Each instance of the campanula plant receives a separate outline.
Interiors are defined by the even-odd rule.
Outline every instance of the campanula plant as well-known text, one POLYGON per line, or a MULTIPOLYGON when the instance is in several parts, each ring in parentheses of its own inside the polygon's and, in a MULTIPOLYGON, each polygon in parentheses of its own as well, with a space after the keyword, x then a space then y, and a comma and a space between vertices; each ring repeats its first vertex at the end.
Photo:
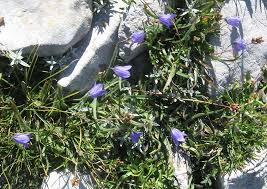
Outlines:
POLYGON ((183 131, 182 133, 179 129, 173 128, 171 128, 171 137, 173 141, 173 142, 177 148, 181 143, 185 142, 185 137, 187 136, 183 131))
MULTIPOLYGON (((257 84, 247 77, 242 86, 237 84, 217 97, 210 98, 206 83, 213 83, 207 72, 210 67, 207 61, 214 51, 208 39, 218 31, 219 15, 216 8, 218 1, 208 0, 197 0, 193 1, 182 1, 179 7, 168 8, 168 14, 147 14, 149 20, 126 40, 132 46, 145 45, 144 61, 137 62, 126 62, 118 56, 117 45, 110 65, 111 69, 100 71, 96 82, 85 95, 79 92, 62 91, 57 85, 58 74, 63 70, 52 69, 34 56, 29 57, 28 67, 10 66, 4 69, 0 66, 0 160, 1 164, 0 181, 2 188, 39 188, 44 178, 52 171, 63 171, 67 169, 76 174, 71 184, 79 184, 79 173, 89 173, 94 180, 93 185, 97 188, 119 188, 168 189, 177 188, 177 175, 173 166, 175 152, 188 156, 192 171, 190 188, 198 188, 213 189, 219 176, 225 173, 244 166, 246 160, 254 156, 253 149, 259 149, 266 146, 266 85, 264 80, 257 84), (146 66, 150 69, 145 72, 142 80, 132 81, 133 67, 137 70, 146 66), (29 133, 34 133, 34 142, 29 133), (107 73, 112 70, 115 77, 107 73), (26 133, 16 133, 19 129, 26 133), (125 90, 121 90, 121 81, 125 90), (9 133, 15 133, 12 137, 9 133)), ((235 28, 240 25, 238 19, 228 19, 228 24, 235 28)), ((244 50, 246 43, 236 41, 238 51, 244 50)), ((149 4, 144 3, 144 10, 153 11, 149 4)), ((98 0, 100 7, 108 5, 104 1, 98 0)), ((6 65, 12 63, 7 61, 6 65)))

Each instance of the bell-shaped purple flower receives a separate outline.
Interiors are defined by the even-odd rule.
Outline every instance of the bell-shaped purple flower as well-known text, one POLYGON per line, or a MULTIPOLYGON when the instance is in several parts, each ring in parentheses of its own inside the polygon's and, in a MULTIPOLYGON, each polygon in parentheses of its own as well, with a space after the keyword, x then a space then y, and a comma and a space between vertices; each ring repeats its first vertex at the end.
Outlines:
POLYGON ((225 20, 227 23, 228 24, 233 27, 238 27, 240 25, 241 19, 239 16, 228 16, 230 17, 226 17, 225 20))
POLYGON ((187 135, 183 132, 182 132, 179 130, 175 128, 172 128, 171 131, 171 136, 173 141, 176 146, 179 146, 179 144, 185 142, 185 138, 187 135))
POLYGON ((100 83, 99 84, 95 84, 89 91, 89 95, 93 98, 96 98, 102 96, 106 94, 106 90, 104 89, 104 85, 100 83))
POLYGON ((131 37, 133 43, 142 43, 144 41, 145 37, 145 33, 143 31, 139 31, 134 33, 133 33, 131 37))
POLYGON ((164 14, 160 16, 159 19, 160 23, 161 23, 168 27, 169 29, 173 24, 173 20, 176 16, 176 14, 164 14))
POLYGON ((238 39, 236 39, 233 43, 233 48, 234 52, 238 53, 240 51, 246 49, 246 45, 245 40, 244 40, 240 38, 238 39))
POLYGON ((21 144, 26 148, 30 147, 29 146, 29 145, 31 134, 16 133, 12 138, 17 144, 21 144))
POLYGON ((143 134, 143 132, 137 132, 133 131, 132 133, 131 131, 131 139, 134 144, 138 143, 138 142, 140 138, 143 134))
POLYGON ((113 68, 112 69, 117 76, 123 79, 128 78, 131 76, 130 71, 129 71, 132 67, 131 65, 128 65, 124 66, 116 66, 113 68))

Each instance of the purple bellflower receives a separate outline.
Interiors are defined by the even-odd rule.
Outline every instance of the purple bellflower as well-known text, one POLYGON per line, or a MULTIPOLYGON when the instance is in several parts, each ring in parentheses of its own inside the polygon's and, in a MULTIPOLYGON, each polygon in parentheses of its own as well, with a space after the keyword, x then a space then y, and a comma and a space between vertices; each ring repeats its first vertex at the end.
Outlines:
POLYGON ((133 43, 142 43, 144 41, 145 37, 145 33, 143 31, 139 31, 134 33, 133 33, 131 37, 133 43))
POLYGON ((106 90, 104 89, 104 85, 101 83, 97 84, 96 84, 89 90, 89 94, 92 98, 96 98, 102 96, 106 94, 106 90))
POLYGON ((133 131, 132 133, 131 131, 131 139, 134 144, 138 143, 138 142, 140 138, 143 134, 143 132, 137 132, 133 131))
POLYGON ((185 142, 185 138, 187 135, 183 132, 182 132, 179 130, 175 128, 172 128, 171 131, 171 136, 173 141, 176 146, 179 146, 179 144, 185 142))
POLYGON ((236 39, 233 43, 233 48, 234 52, 238 53, 240 51, 246 49, 246 44, 244 40, 240 38, 238 39, 236 39))
POLYGON ((228 24, 233 27, 238 27, 241 21, 241 18, 237 16, 228 16, 230 17, 226 17, 225 20, 227 23, 228 24))
POLYGON ((176 14, 164 14, 160 16, 159 19, 160 23, 161 23, 168 27, 169 29, 173 24, 173 20, 176 16, 176 14))
POLYGON ((13 137, 12 138, 17 144, 21 144, 26 148, 30 147, 29 146, 29 145, 31 134, 15 133, 13 137))
POLYGON ((131 76, 130 71, 129 71, 132 67, 131 65, 128 65, 124 66, 116 66, 113 68, 112 69, 117 76, 123 79, 128 78, 131 76))

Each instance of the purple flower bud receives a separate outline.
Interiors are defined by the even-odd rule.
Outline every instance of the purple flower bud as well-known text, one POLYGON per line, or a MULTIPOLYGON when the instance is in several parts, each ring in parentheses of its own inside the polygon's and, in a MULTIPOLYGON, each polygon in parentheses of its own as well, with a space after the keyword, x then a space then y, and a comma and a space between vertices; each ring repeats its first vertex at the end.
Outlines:
POLYGON ((234 52, 238 53, 240 51, 246 49, 246 44, 244 40, 240 38, 238 39, 237 39, 233 42, 233 46, 234 52))
POLYGON ((238 27, 241 21, 241 18, 237 16, 229 16, 231 17, 226 17, 225 20, 227 23, 228 24, 232 26, 233 27, 238 27))
POLYGON ((185 142, 185 138, 187 135, 183 132, 182 132, 179 130, 175 128, 172 128, 171 131, 171 136, 173 141, 176 146, 179 146, 180 143, 185 142))
POLYGON ((173 20, 176 16, 176 14, 164 14, 160 16, 159 19, 160 23, 161 23, 168 27, 169 29, 173 24, 173 20))
POLYGON ((143 31, 139 31, 134 33, 133 33, 131 37, 131 38, 134 44, 135 43, 142 43, 143 42, 145 37, 145 33, 143 31))
POLYGON ((21 144, 24 145, 25 148, 28 148, 29 146, 29 145, 31 134, 16 133, 12 138, 17 144, 21 144))
POLYGON ((104 89, 104 85, 100 83, 98 84, 96 84, 90 89, 89 94, 92 98, 96 98, 102 96, 106 94, 106 90, 104 89))
POLYGON ((129 78, 131 75, 129 70, 133 67, 131 65, 127 65, 125 66, 116 66, 113 68, 112 69, 118 77, 121 77, 122 79, 129 78))
POLYGON ((135 131, 131 132, 131 139, 134 144, 138 143, 138 142, 140 138, 143 134, 143 132, 133 132, 135 131))

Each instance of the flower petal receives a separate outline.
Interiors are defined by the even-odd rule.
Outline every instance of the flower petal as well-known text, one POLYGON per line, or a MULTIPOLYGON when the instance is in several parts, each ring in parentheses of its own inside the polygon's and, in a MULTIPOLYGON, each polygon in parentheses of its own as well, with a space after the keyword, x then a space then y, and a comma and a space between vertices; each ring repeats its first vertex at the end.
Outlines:
POLYGON ((246 49, 246 45, 245 40, 238 38, 240 39, 236 39, 233 43, 233 48, 235 52, 238 52, 242 50, 246 49))
POLYGON ((105 95, 106 91, 105 92, 104 85, 101 83, 97 84, 96 84, 90 89, 89 94, 92 98, 100 97, 101 96, 105 95))
POLYGON ((127 78, 129 78, 131 75, 129 70, 133 67, 131 65, 127 65, 125 66, 116 66, 112 69, 116 75, 124 79, 127 78))
POLYGON ((228 24, 234 27, 238 27, 241 21, 241 18, 237 16, 228 16, 230 17, 226 17, 225 20, 227 23, 228 24))
POLYGON ((173 20, 176 16, 176 14, 164 14, 160 16, 159 19, 160 23, 161 23, 168 27, 168 28, 172 26, 173 24, 173 20))
POLYGON ((185 138, 187 135, 183 132, 182 132, 179 130, 175 128, 172 128, 171 131, 171 136, 173 141, 176 146, 179 146, 180 143, 185 142, 185 138))
POLYGON ((29 147, 29 144, 28 144, 30 141, 31 134, 17 133, 11 138, 18 144, 21 144, 25 146, 23 147, 29 147))
POLYGON ((124 68, 122 69, 129 70, 133 67, 131 65, 128 65, 124 66, 120 66, 124 68))
POLYGON ((22 143, 26 143, 30 141, 30 136, 32 135, 28 134, 16 133, 13 137, 14 140, 19 142, 22 143))
POLYGON ((145 37, 145 33, 143 31, 139 31, 134 33, 133 33, 131 37, 131 38, 134 44, 135 43, 142 43, 143 42, 145 37))
POLYGON ((140 138, 143 134, 143 132, 137 132, 133 131, 132 133, 131 131, 131 139, 134 144, 138 143, 138 142, 140 138))

